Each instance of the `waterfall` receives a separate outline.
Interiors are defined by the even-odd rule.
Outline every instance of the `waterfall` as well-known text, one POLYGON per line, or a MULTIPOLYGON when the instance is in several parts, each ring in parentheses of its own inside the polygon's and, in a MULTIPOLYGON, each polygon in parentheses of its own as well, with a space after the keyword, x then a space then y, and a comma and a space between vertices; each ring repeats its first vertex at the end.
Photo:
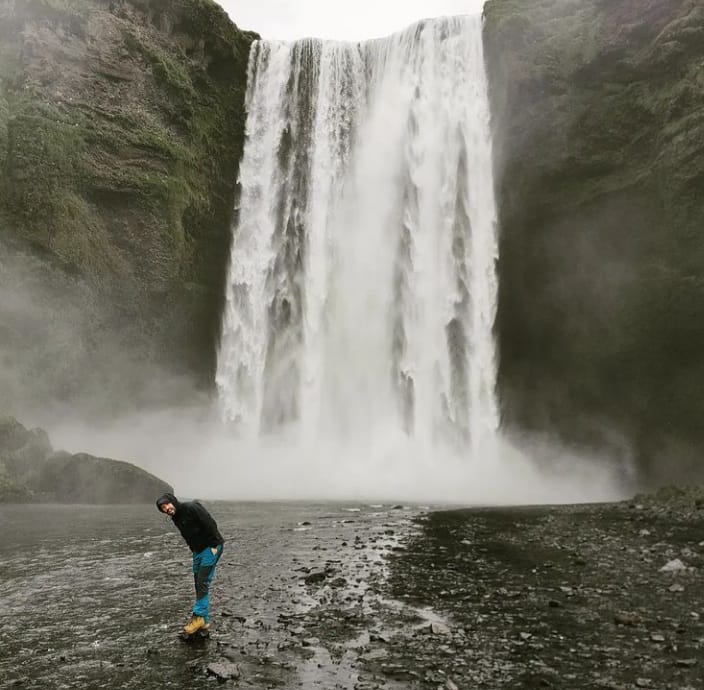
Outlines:
POLYGON ((238 224, 234 231, 216 382, 224 418, 242 434, 253 439, 284 430, 311 444, 322 438, 365 450, 401 436, 430 451, 442 445, 469 454, 498 428, 498 408, 495 395, 496 357, 493 333, 497 292, 497 245, 486 78, 483 58, 481 17, 429 19, 387 39, 356 43, 303 40, 292 43, 257 41, 251 51, 247 98, 247 138, 240 173, 241 192, 238 224))

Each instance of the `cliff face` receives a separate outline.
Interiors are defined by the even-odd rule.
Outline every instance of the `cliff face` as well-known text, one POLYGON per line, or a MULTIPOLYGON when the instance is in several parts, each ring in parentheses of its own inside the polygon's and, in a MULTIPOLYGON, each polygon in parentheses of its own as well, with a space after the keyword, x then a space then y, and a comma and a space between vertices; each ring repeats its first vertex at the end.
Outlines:
POLYGON ((485 7, 485 41, 492 107, 500 230, 500 291, 497 330, 501 356, 499 384, 507 426, 556 432, 572 442, 635 448, 637 460, 654 481, 704 468, 698 456, 704 445, 704 224, 704 5, 698 0, 489 0, 485 7))
POLYGON ((37 391, 43 396, 80 397, 83 388, 117 385, 136 396, 150 366, 206 384, 212 381, 235 195, 236 171, 244 140, 244 95, 249 47, 255 35, 237 30, 220 7, 209 0, 0 0, 0 238, 2 245, 0 279, 27 299, 29 288, 46 307, 29 327, 28 309, 12 309, 0 299, 2 329, 16 347, 4 350, 0 368, 24 367, 31 378, 43 378, 42 359, 51 359, 51 377, 37 391), (69 293, 66 319, 81 304, 63 351, 33 343, 42 321, 62 310, 61 292, 69 293), (112 382, 108 370, 116 352, 124 360, 112 382), (16 276, 17 261, 32 263, 21 279, 16 276), (26 279, 31 285, 16 285, 26 279))

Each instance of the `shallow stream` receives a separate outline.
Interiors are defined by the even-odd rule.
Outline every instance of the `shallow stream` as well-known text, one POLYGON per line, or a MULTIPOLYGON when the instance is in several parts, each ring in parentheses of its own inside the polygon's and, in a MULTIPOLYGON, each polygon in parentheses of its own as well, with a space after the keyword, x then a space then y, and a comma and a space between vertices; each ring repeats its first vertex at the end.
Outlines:
POLYGON ((195 646, 183 644, 176 634, 187 619, 192 601, 190 554, 174 527, 151 506, 78 507, 60 506, 5 506, 0 509, 0 687, 47 688, 162 688, 203 687, 208 683, 207 664, 228 659, 238 664, 242 674, 238 687, 354 687, 360 679, 345 650, 353 650, 367 639, 365 615, 369 613, 367 583, 370 577, 383 577, 383 555, 395 545, 398 534, 409 527, 414 510, 369 505, 249 504, 210 503, 209 507, 228 541, 211 590, 212 632, 209 642, 195 646), (334 641, 309 636, 308 613, 335 598, 356 622, 343 636, 337 630, 334 641), (307 585, 304 578, 313 573, 325 573, 320 583, 307 585))

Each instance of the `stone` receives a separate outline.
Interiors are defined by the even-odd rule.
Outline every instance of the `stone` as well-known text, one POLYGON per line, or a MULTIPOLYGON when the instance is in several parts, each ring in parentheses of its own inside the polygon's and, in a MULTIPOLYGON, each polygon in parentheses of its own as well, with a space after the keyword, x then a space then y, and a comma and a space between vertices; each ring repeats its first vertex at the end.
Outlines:
POLYGON ((238 664, 228 661, 220 661, 209 663, 206 667, 206 671, 207 675, 214 676, 220 681, 235 680, 239 679, 241 676, 241 671, 238 664))
POLYGON ((635 612, 617 612, 614 616, 614 622, 618 625, 629 626, 633 627, 641 623, 642 620, 639 614, 635 612))
POLYGON ((312 573, 304 578, 305 583, 308 585, 313 585, 320 584, 325 581, 328 576, 328 571, 320 571, 312 573))
POLYGON ((439 622, 432 622, 428 628, 432 635, 438 635, 447 636, 451 635, 451 631, 449 627, 443 623, 439 622))
POLYGON ((95 457, 84 453, 72 454, 61 452, 53 452, 47 433, 41 429, 28 430, 14 418, 0 418, 0 500, 27 501, 47 501, 66 504, 83 504, 152 503, 159 494, 173 492, 173 488, 161 479, 129 463, 112 459, 95 457))
POLYGON ((689 658, 685 659, 677 659, 674 664, 679 667, 688 668, 697 665, 697 660, 693 658, 689 658))
POLYGON ((687 569, 687 566, 679 559, 675 559, 668 561, 665 565, 660 568, 660 572, 679 572, 687 569))
POLYGON ((388 638, 384 635, 379 633, 370 633, 369 638, 371 642, 377 642, 386 643, 388 642, 388 638))
POLYGON ((149 473, 129 463, 106 458, 100 458, 84 453, 72 454, 60 452, 56 453, 47 460, 38 476, 31 486, 38 491, 50 495, 59 503, 116 504, 125 504, 152 503, 159 494, 174 491, 169 484, 149 473))
POLYGON ((668 588, 668 592, 669 591, 673 593, 681 593, 685 591, 685 587, 681 584, 675 583, 668 588))

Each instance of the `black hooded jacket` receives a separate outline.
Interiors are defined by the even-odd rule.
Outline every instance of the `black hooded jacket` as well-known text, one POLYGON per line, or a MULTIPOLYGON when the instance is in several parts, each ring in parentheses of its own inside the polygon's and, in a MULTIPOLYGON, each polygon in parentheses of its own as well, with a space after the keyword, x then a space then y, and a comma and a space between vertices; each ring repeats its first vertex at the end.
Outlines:
POLYGON ((159 509, 162 504, 169 502, 175 506, 175 515, 171 518, 191 550, 195 553, 224 544, 224 539, 219 531, 215 521, 202 504, 197 501, 181 502, 171 493, 166 493, 157 499, 156 504, 159 509))

